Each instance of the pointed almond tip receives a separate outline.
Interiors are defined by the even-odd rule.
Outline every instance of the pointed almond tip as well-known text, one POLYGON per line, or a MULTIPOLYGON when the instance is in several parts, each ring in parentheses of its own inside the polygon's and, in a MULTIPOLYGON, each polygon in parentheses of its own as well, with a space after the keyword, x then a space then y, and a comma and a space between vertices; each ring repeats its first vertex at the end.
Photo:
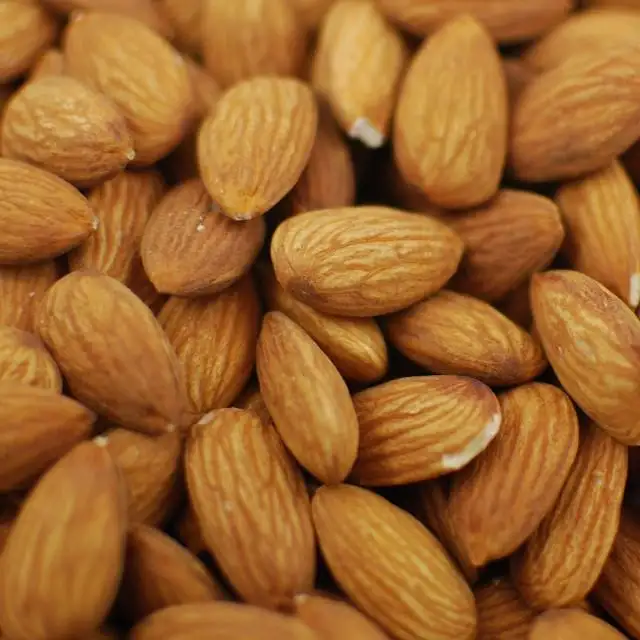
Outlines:
POLYGON ((483 451, 484 451, 498 433, 502 422, 502 417, 500 413, 494 413, 484 427, 462 450, 455 454, 449 454, 442 456, 441 465, 444 470, 449 470, 454 471, 460 469, 465 466, 483 451))
POLYGON ((636 273, 631 276, 629 284, 628 301, 629 305, 635 310, 640 304, 640 273, 636 273))

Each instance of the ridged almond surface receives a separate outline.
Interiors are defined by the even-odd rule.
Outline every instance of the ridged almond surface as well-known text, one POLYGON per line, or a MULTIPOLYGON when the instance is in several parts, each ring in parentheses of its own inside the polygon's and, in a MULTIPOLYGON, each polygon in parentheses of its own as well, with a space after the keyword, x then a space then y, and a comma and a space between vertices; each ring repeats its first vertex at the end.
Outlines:
POLYGON ((513 111, 510 154, 513 171, 519 180, 529 182, 547 182, 577 177, 604 167, 632 145, 640 135, 640 48, 621 46, 601 50, 589 50, 538 76, 524 90, 513 111), (566 113, 576 114, 571 118, 564 117, 566 113))
POLYGON ((501 419, 500 408, 497 398, 487 386, 473 379, 456 376, 426 376, 422 377, 399 378, 362 391, 353 396, 360 432, 359 450, 352 476, 358 483, 371 486, 384 486, 410 484, 460 469, 486 448, 499 431, 501 419))
POLYGON ((536 329, 544 347, 547 357, 563 387, 582 410, 612 436, 627 445, 640 445, 640 422, 637 415, 639 404, 637 389, 640 382, 640 354, 636 347, 640 342, 640 321, 625 303, 590 277, 578 272, 557 270, 534 275, 531 286, 531 297, 536 329))
POLYGON ((558 608, 578 603, 589 594, 602 571, 613 545, 618 529, 623 496, 627 477, 627 447, 617 442, 592 422, 584 434, 572 469, 554 507, 512 562, 512 576, 519 591, 531 607, 540 610, 558 608))
POLYGON ((179 425, 184 407, 184 397, 180 366, 169 341, 151 312, 127 287, 110 277, 91 271, 77 271, 64 277, 48 290, 39 308, 36 323, 39 334, 52 353, 75 396, 86 405, 116 422, 141 431, 156 434, 172 430, 179 425))
POLYGON ((392 317, 388 323, 388 333, 392 344, 411 360, 435 373, 471 376, 489 385, 497 386, 521 384, 537 377, 548 365, 540 347, 532 336, 487 303, 467 295, 444 290, 430 298, 392 317))
MULTIPOLYGON (((160 0, 156 3, 161 7, 163 14, 172 26, 175 33, 175 43, 182 50, 191 54, 199 54, 201 51, 203 32, 201 25, 203 0, 160 0)), ((129 0, 123 0, 125 3, 129 0)))
POLYGON ((568 396, 561 390, 548 384, 532 383, 501 394, 502 423, 499 433, 488 448, 454 477, 450 498, 450 513, 460 543, 465 553, 476 566, 482 566, 490 561, 505 557, 517 549, 535 530, 554 504, 568 476, 578 448, 578 423, 575 410, 568 396))
POLYGON ((257 349, 257 371, 262 397, 283 441, 301 465, 327 485, 343 481, 351 470, 357 455, 359 433, 357 417, 347 386, 335 366, 314 340, 302 328, 281 312, 271 311, 264 316, 257 349))
POLYGON ((133 145, 124 117, 106 97, 72 78, 59 75, 55 75, 27 82, 15 95, 3 111, 2 130, 2 156, 24 161, 49 171, 78 186, 89 186, 112 176, 120 171, 134 156, 133 145))
POLYGON ((126 523, 125 512, 126 505, 119 476, 107 452, 99 442, 86 442, 78 445, 55 465, 41 480, 25 501, 10 533, 2 557, 0 576, 0 624, 5 634, 17 640, 44 640, 49 638, 82 637, 97 628, 107 615, 117 591, 124 559, 126 523))
POLYGON ((106 95, 124 115, 134 143, 135 155, 132 165, 149 165, 168 154, 180 141, 185 134, 191 120, 193 99, 190 78, 182 57, 160 36, 142 23, 129 17, 112 13, 90 12, 76 15, 66 30, 63 48, 67 73, 106 95))
POLYGON ((604 621, 588 613, 575 609, 548 611, 536 618, 532 625, 528 640, 625 640, 626 636, 604 621))
POLYGON ((276 230, 271 243, 271 255, 277 279, 286 291, 319 311, 344 316, 369 317, 398 311, 438 291, 454 275, 464 249, 460 238, 444 224, 430 217, 379 206, 362 206, 350 208, 321 210, 299 215, 284 221, 276 230))
POLYGON ((40 56, 35 64, 30 69, 28 80, 32 81, 47 77, 65 75, 65 67, 64 56, 60 49, 56 47, 51 47, 40 56))
POLYGON ((482 25, 470 16, 462 16, 446 24, 424 43, 412 59, 401 87, 394 122, 394 154, 400 170, 408 182, 420 188, 435 205, 453 209, 466 208, 484 203, 497 193, 506 159, 508 124, 507 114, 508 102, 505 75, 499 55, 491 38, 482 25))
POLYGON ((234 408, 212 412, 193 427, 187 446, 186 459, 186 472, 189 494, 205 542, 228 580, 241 597, 249 603, 272 608, 291 605, 296 594, 310 590, 314 583, 316 567, 316 552, 309 500, 302 475, 271 425, 264 425, 254 413, 234 408))
POLYGON ((314 95, 308 86, 295 79, 264 76, 255 78, 239 83, 224 94, 209 117, 202 123, 198 140, 198 161, 203 182, 214 201, 228 217, 238 220, 248 220, 264 214, 291 190, 304 170, 312 150, 317 128, 317 109, 314 95))
POLYGON ((0 264, 22 264, 43 261, 65 253, 82 242, 97 228, 98 222, 85 197, 74 187, 60 178, 44 170, 14 159, 0 158, 0 264))
POLYGON ((141 253, 144 266, 156 288, 163 293, 185 296, 198 296, 214 294, 230 286, 248 271, 263 245, 265 234, 265 223, 262 218, 244 222, 236 222, 216 211, 209 195, 199 179, 192 179, 176 186, 165 196, 155 210, 147 226, 142 240, 141 253))
POLYGON ((312 499, 312 513, 322 553, 337 582, 354 603, 392 636, 400 640, 450 640, 467 640, 475 637, 476 617, 475 605, 471 591, 436 538, 413 517, 376 494, 358 487, 340 485, 319 488, 312 499))
POLYGON ((478 615, 478 633, 477 640, 529 640, 531 625, 535 617, 535 612, 526 605, 510 581, 506 579, 497 579, 487 584, 478 588, 474 591, 478 615))
POLYGON ((199 415, 215 409, 228 407, 244 387, 252 372, 255 362, 255 353, 260 321, 260 306, 252 280, 248 276, 216 296, 191 299, 187 298, 171 297, 165 304, 158 318, 176 352, 183 370, 189 399, 192 411, 199 415))

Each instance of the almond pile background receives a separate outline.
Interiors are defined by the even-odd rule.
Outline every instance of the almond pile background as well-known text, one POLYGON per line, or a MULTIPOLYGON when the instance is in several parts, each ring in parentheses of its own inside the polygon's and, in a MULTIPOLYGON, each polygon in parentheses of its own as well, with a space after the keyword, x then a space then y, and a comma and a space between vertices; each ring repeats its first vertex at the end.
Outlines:
POLYGON ((496 0, 0 0, 0 638, 7 640, 640 640, 640 259, 640 0, 496 0))

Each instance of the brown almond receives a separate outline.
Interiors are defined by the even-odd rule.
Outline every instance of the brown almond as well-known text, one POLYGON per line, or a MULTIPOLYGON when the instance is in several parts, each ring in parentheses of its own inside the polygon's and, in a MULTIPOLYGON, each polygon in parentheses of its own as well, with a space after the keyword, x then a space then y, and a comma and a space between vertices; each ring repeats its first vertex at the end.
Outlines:
POLYGON ((203 539, 199 523, 192 507, 188 506, 180 516, 176 526, 176 538, 194 555, 198 555, 207 552, 206 545, 203 539))
POLYGON ((154 315, 157 315, 168 297, 158 292, 146 273, 143 266, 141 257, 137 253, 132 262, 130 276, 126 284, 129 289, 153 311, 154 315))
POLYGON ((514 586, 506 579, 496 579, 474 591, 478 615, 478 640, 529 640, 531 626, 536 614, 521 598, 514 586))
POLYGON ((64 56, 61 50, 54 46, 46 51, 40 56, 35 64, 31 68, 29 75, 29 81, 34 81, 45 77, 65 75, 65 69, 64 56))
POLYGON ((329 9, 336 0, 289 0, 289 2, 296 10, 305 24, 309 27, 314 28, 318 27, 324 17, 329 9))
POLYGON ((528 331, 535 330, 533 326, 533 316, 531 307, 530 292, 530 279, 528 279, 497 303, 496 308, 513 322, 528 331))
POLYGON ((265 404, 262 395, 257 387, 252 384, 250 384, 234 402, 235 407, 251 411, 259 417, 263 424, 268 425, 273 423, 265 404))
MULTIPOLYGON (((193 108, 195 113, 195 117, 198 121, 205 117, 218 101, 222 93, 222 91, 217 81, 203 67, 187 56, 183 56, 190 77, 193 91, 194 103, 193 108)), ((192 133, 190 137, 194 137, 192 133)))
POLYGON ((548 611, 536 618, 531 628, 529 640, 623 640, 627 638, 606 622, 586 612, 574 609, 566 610, 548 611))
POLYGON ((536 77, 536 72, 529 67, 520 57, 503 58, 503 65, 509 98, 509 102, 512 107, 515 104, 526 87, 536 77))

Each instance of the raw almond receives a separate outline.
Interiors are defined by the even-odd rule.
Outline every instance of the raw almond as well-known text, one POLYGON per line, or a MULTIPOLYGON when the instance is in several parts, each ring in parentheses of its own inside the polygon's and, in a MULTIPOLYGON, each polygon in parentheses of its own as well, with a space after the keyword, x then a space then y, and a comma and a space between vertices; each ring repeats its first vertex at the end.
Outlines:
POLYGON ((250 384, 234 402, 235 407, 251 411, 257 415, 263 424, 268 425, 273 423, 270 415, 269 414, 259 389, 252 384, 250 384))
POLYGON ((272 608, 291 605, 295 595, 313 588, 316 566, 316 551, 308 497, 301 473, 271 426, 264 425, 254 413, 238 409, 224 409, 210 413, 193 427, 186 451, 186 471, 189 493, 205 543, 234 589, 246 602, 272 608))
POLYGON ((488 584, 480 587, 474 591, 478 616, 478 640, 530 640, 529 632, 536 613, 526 605, 520 597, 517 591, 507 579, 496 579, 488 584))
MULTIPOLYGON (((157 3, 162 9, 164 15, 172 26, 175 33, 175 42, 180 49, 191 54, 196 54, 200 53, 202 44, 202 29, 201 25, 203 0, 159 0, 157 3)), ((130 0, 122 0, 127 3, 130 0)))
POLYGON ((320 311, 343 316, 368 317, 398 311, 438 291, 454 273, 462 255, 463 245, 458 236, 444 224, 430 217, 378 206, 361 206, 352 208, 320 210, 299 215, 284 221, 276 230, 271 243, 271 254, 276 276, 283 288, 299 300, 320 311))
POLYGON ((183 56, 191 80, 194 97, 194 106, 195 116, 198 122, 205 117, 217 102, 222 94, 221 88, 218 83, 203 67, 187 56, 183 56))
POLYGON ((44 52, 39 58, 37 62, 32 66, 29 75, 29 81, 34 81, 45 77, 65 75, 65 69, 64 56, 60 49, 53 47, 44 52))
POLYGON ((569 610, 548 611, 536 618, 531 628, 529 640, 623 640, 627 637, 620 633, 613 627, 604 621, 583 611, 571 609, 569 610))
POLYGON ((409 183, 419 187, 436 206, 457 209, 480 205, 497 193, 506 159, 508 123, 507 116, 508 104, 506 82, 502 64, 494 44, 482 25, 470 16, 462 16, 451 21, 426 40, 411 61, 401 88, 394 123, 394 153, 399 169, 409 183))
POLYGON ((177 523, 176 528, 176 536, 185 547, 190 550, 193 555, 199 555, 207 552, 206 545, 202 537, 201 529, 196 516, 191 505, 184 510, 177 523))
POLYGON ((509 98, 509 104, 513 107, 526 87, 536 77, 536 72, 529 67, 520 57, 503 58, 503 65, 509 98))
POLYGON ((283 441, 301 465, 326 484, 342 482, 351 470, 357 455, 359 433, 357 417, 346 384, 331 361, 305 331, 281 312, 273 311, 264 316, 257 349, 257 373, 264 402, 283 441))
POLYGON ((303 21, 308 27, 315 28, 319 25, 329 9, 336 0, 289 0, 289 2, 296 10, 303 21))
POLYGON ((156 316, 166 301, 167 296, 160 294, 150 280, 144 269, 140 255, 136 254, 132 262, 130 276, 127 282, 127 286, 144 304, 150 308, 156 316))

